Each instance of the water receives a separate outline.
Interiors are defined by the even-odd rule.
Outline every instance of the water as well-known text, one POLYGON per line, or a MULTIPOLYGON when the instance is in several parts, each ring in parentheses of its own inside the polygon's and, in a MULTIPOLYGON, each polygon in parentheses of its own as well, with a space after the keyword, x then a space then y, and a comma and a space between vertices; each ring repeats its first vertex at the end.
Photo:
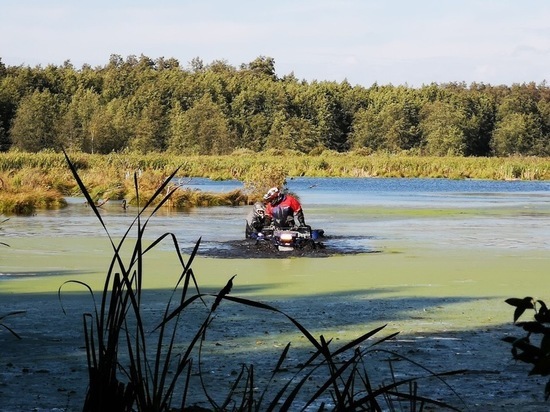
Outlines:
MULTIPOLYGON (((458 266, 475 261, 480 268, 490 261, 493 267, 475 272, 475 281, 484 282, 495 275, 487 276, 487 269, 492 273, 511 271, 513 266, 505 262, 509 257, 522 264, 519 271, 527 270, 536 275, 543 269, 550 249, 550 182, 453 180, 437 179, 380 179, 296 178, 288 181, 288 189, 301 198, 307 223, 315 229, 324 229, 327 236, 323 241, 328 248, 342 254, 364 251, 367 261, 362 261, 360 255, 344 262, 330 258, 332 264, 341 265, 339 269, 331 268, 326 259, 273 259, 268 264, 253 256, 233 262, 223 259, 215 259, 208 263, 236 273, 250 272, 257 277, 249 282, 264 281, 271 285, 266 291, 292 294, 306 290, 319 293, 354 287, 363 265, 375 262, 371 252, 381 252, 389 265, 398 265, 396 284, 409 284, 409 279, 419 279, 422 272, 432 273, 436 279, 450 257, 458 259, 458 266), (412 276, 410 262, 402 259, 422 256, 412 276), (332 271, 346 271, 346 277, 338 275, 339 284, 335 284, 332 271), (279 285, 281 271, 292 276, 279 285), (315 289, 309 284, 312 274, 317 274, 315 289), (246 260, 253 260, 252 268, 246 260)), ((32 217, 13 216, 0 227, 0 240, 12 246, 0 249, 0 280, 80 273, 103 272, 112 255, 105 232, 93 212, 81 198, 70 198, 68 207, 60 210, 39 211, 32 217)), ((245 217, 250 207, 203 207, 184 211, 161 208, 148 224, 144 239, 151 241, 171 232, 177 240, 179 250, 188 255, 200 237, 202 243, 198 254, 206 257, 237 256, 245 252, 237 249, 244 236, 245 217)), ((126 234, 137 213, 137 208, 123 209, 118 202, 110 202, 100 210, 102 218, 115 243, 126 234)), ((213 182, 207 179, 193 179, 188 186, 207 191, 223 192, 242 187, 238 181, 213 182)), ((58 288, 62 279, 51 279, 48 284, 33 283, 32 288, 58 288)), ((168 238, 154 248, 172 253, 176 246, 168 238)), ((483 290, 489 294, 494 293, 489 282, 484 288, 472 289, 467 294, 483 290)), ((503 274, 509 286, 513 284, 515 273, 503 274)), ((136 237, 135 226, 127 236, 136 237)), ((385 272, 387 267, 381 264, 380 271, 385 272)), ((374 283, 362 287, 380 287, 374 283)), ((453 293, 451 288, 441 293, 453 293)))
MULTIPOLYGON (((235 273, 232 295, 261 300, 281 309, 298 320, 315 336, 335 337, 334 346, 346 342, 375 327, 388 324, 379 338, 396 331, 404 338, 389 343, 420 364, 438 372, 469 368, 476 372, 456 389, 466 398, 491 405, 495 398, 514 399, 526 393, 542 398, 542 387, 527 379, 528 368, 510 371, 510 349, 500 339, 512 327, 513 309, 503 302, 508 297, 536 296, 548 301, 544 284, 550 265, 550 182, 502 182, 463 180, 405 179, 328 179, 296 178, 288 181, 289 189, 300 196, 308 225, 324 229, 338 247, 360 247, 381 252, 320 258, 242 259, 197 258, 192 265, 202 292, 217 293, 235 273)), ((72 198, 67 209, 38 212, 32 217, 12 217, 0 227, 0 240, 12 246, 0 249, 0 294, 3 312, 28 309, 28 315, 9 324, 21 334, 35 336, 27 353, 41 355, 46 341, 51 341, 51 330, 64 331, 68 319, 60 313, 57 291, 64 280, 77 279, 100 291, 112 253, 102 228, 91 210, 78 198, 72 198), (42 300, 51 303, 45 310, 42 300)), ((172 232, 185 250, 201 236, 205 247, 216 248, 244 236, 244 219, 250 207, 215 207, 178 211, 163 209, 148 224, 146 236, 149 241, 167 232, 172 232)), ((267 358, 257 342, 266 342, 265 348, 278 348, 274 359, 289 340, 297 347, 305 340, 283 331, 283 320, 271 313, 265 322, 247 318, 247 311, 223 303, 227 318, 219 313, 218 325, 240 337, 233 343, 224 336, 214 351, 229 348, 243 357, 234 359, 235 365, 250 364, 252 354, 267 358)), ((146 257, 144 288, 153 292, 172 289, 181 270, 172 254, 162 252, 146 257)), ((135 216, 136 208, 125 210, 111 201, 100 212, 112 237, 122 237, 135 216)), ((208 191, 227 191, 241 187, 240 182, 212 182, 206 179, 191 179, 189 186, 208 191)), ((80 313, 90 311, 88 292, 76 286, 74 317, 80 323, 80 313)), ((63 355, 47 356, 47 361, 66 362, 67 348, 81 347, 80 333, 72 344, 63 336, 63 355)), ((20 364, 16 341, 11 347, 16 355, 11 363, 20 364)), ((57 405, 61 407, 68 399, 61 391, 57 405)), ((54 394, 59 387, 72 387, 62 383, 47 390, 54 394)), ((164 308, 164 300, 154 303, 164 308)), ((85 384, 85 376, 77 381, 85 384)), ((160 249, 170 249, 163 243, 160 249)))
MULTIPOLYGON (((471 206, 483 206, 504 200, 531 197, 530 202, 539 195, 546 202, 550 193, 550 181, 500 181, 465 179, 461 180, 441 179, 377 178, 314 178, 302 177, 289 179, 286 184, 289 190, 299 195, 301 199, 312 205, 364 205, 390 202, 394 205, 400 200, 405 204, 413 203, 432 205, 434 198, 441 204, 449 203, 454 205, 458 199, 481 202, 476 204, 470 203, 471 206)), ((241 182, 235 180, 223 181, 213 181, 203 178, 192 178, 185 187, 208 191, 225 192, 242 188, 241 182)))
MULTIPOLYGON (((452 246, 548 249, 550 244, 550 181, 498 181, 431 179, 353 178, 294 178, 288 180, 288 189, 301 199, 308 224, 338 238, 344 237, 361 243, 368 249, 383 248, 389 244, 402 240, 452 246)), ((225 242, 242 238, 247 207, 209 207, 180 211, 162 209, 152 219, 147 230, 147 236, 154 238, 168 232, 174 233, 183 248, 191 247, 200 236, 205 247, 218 247, 225 242)), ((71 197, 68 208, 51 211, 40 211, 31 217, 12 217, 4 224, 0 233, 8 244, 11 237, 28 237, 43 236, 54 237, 75 236, 88 237, 105 236, 91 209, 85 206, 83 199, 71 197)), ((122 237, 135 216, 136 209, 123 210, 115 201, 100 210, 111 236, 122 237)), ((214 192, 226 192, 243 186, 239 181, 212 181, 208 179, 193 178, 187 182, 187 187, 214 192)))
MULTIPOLYGON (((455 180, 435 179, 295 178, 288 181, 288 189, 301 198, 307 223, 315 229, 324 229, 327 236, 323 241, 327 248, 343 254, 354 252, 381 252, 388 256, 397 253, 407 256, 423 253, 428 265, 453 254, 466 260, 479 253, 494 256, 516 256, 520 259, 533 259, 524 255, 532 253, 547 253, 550 248, 550 182, 455 180)), ((108 262, 111 256, 106 234, 93 212, 81 198, 70 198, 68 207, 60 210, 39 211, 32 217, 11 216, 0 228, 1 241, 11 245, 1 250, 0 278, 39 276, 43 274, 81 272, 83 265, 89 271, 97 270, 98 262, 108 262)), ((202 207, 184 211, 162 208, 148 223, 144 238, 150 242, 170 232, 177 240, 177 247, 187 255, 201 238, 199 254, 207 257, 239 256, 240 250, 234 251, 244 237, 245 216, 250 211, 248 207, 202 207)), ((101 210, 102 219, 115 243, 126 234, 137 213, 137 208, 123 209, 118 202, 109 202, 101 210)), ((326 263, 283 259, 263 267, 262 259, 246 256, 257 262, 251 271, 256 272, 260 266, 271 284, 279 272, 318 272, 327 268, 326 263)), ((187 185, 206 191, 223 192, 242 187, 239 181, 211 181, 207 179, 192 179, 187 185)), ((155 248, 172 252, 176 246, 168 238, 155 248)), ((334 289, 333 278, 327 275, 325 284, 316 285, 324 290, 334 289)), ((351 279, 359 258, 345 262, 351 279)), ((223 264, 234 269, 234 273, 242 273, 244 262, 223 264)), ((136 226, 127 235, 136 238, 136 226)), ((287 283, 286 294, 291 288, 294 280, 287 283)), ((481 261, 488 261, 484 255, 481 261)))
POLYGON ((299 178, 288 181, 288 188, 299 195, 305 205, 315 213, 312 217, 315 223, 330 222, 330 230, 340 235, 355 235, 368 234, 376 240, 376 244, 382 247, 400 241, 405 241, 441 247, 460 248, 505 248, 550 249, 550 182, 429 179, 369 179, 361 178, 329 179, 299 178))

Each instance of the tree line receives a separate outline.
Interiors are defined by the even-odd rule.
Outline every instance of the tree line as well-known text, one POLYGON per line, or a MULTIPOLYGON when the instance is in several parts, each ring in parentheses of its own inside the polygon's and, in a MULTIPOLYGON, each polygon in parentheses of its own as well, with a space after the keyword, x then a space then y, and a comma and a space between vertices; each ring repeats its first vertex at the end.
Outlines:
POLYGON ((196 57, 185 68, 175 59, 111 55, 107 64, 93 68, 89 64, 77 69, 67 60, 62 66, 7 66, 0 61, 0 151, 15 149, 30 152, 62 148, 90 153, 106 153, 126 151, 208 155, 230 154, 238 150, 260 152, 270 149, 286 149, 312 154, 328 150, 339 152, 356 151, 445 156, 508 156, 513 155, 550 156, 550 90, 545 82, 494 86, 476 83, 431 84, 417 87, 372 84, 369 88, 344 82, 299 80, 291 73, 280 77, 276 74, 274 58, 261 56, 237 68, 221 60, 206 64, 196 57))

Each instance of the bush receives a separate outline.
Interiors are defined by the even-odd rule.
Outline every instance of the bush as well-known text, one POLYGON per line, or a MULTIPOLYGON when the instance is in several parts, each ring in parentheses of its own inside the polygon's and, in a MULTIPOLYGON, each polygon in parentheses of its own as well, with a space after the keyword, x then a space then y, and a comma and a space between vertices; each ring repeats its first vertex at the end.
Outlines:
MULTIPOLYGON (((517 326, 521 328, 525 331, 525 336, 516 337, 506 337, 502 339, 512 345, 512 357, 516 360, 533 365, 528 375, 535 375, 546 376, 550 375, 550 311, 546 305, 542 300, 536 300, 531 297, 526 297, 522 299, 518 298, 512 298, 505 300, 508 304, 515 307, 513 323, 517 326), (528 310, 534 310, 533 320, 529 321, 518 322, 519 318, 528 310)), ((550 396, 550 380, 546 383, 544 394, 547 401, 550 396)))

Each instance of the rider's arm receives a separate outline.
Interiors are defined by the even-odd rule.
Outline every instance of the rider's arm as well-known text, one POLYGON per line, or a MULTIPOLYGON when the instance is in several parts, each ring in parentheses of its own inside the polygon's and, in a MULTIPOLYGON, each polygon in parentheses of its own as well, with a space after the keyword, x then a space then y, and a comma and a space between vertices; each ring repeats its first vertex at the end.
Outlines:
POLYGON ((272 207, 269 203, 266 207, 265 212, 265 226, 270 226, 272 223, 273 212, 272 207))
POLYGON ((306 226, 303 211, 300 203, 296 198, 292 197, 288 200, 290 200, 290 206, 293 210, 294 216, 297 221, 299 226, 306 226))
POLYGON ((301 211, 302 209, 300 202, 295 198, 291 196, 289 196, 289 204, 292 210, 295 214, 301 211))
POLYGON ((303 227, 306 226, 305 220, 304 217, 303 211, 300 209, 299 211, 295 213, 296 219, 298 222, 299 226, 303 227))

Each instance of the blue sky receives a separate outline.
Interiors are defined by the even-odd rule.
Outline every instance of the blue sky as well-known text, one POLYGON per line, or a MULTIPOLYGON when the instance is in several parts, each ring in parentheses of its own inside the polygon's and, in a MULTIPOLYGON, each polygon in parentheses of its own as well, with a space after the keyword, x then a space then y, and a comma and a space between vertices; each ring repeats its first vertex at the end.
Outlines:
POLYGON ((78 69, 85 63, 94 67, 106 65, 110 55, 176 58, 184 68, 196 56, 208 64, 215 60, 223 60, 236 67, 262 56, 274 57, 278 76, 293 73, 298 79, 313 80, 347 81, 369 87, 372 83, 417 86, 434 82, 483 82, 491 85, 550 81, 550 0, 309 0, 245 1, 197 0, 70 1, 66 0, 0 0, 0 57, 5 65, 60 65, 68 59, 78 69))

